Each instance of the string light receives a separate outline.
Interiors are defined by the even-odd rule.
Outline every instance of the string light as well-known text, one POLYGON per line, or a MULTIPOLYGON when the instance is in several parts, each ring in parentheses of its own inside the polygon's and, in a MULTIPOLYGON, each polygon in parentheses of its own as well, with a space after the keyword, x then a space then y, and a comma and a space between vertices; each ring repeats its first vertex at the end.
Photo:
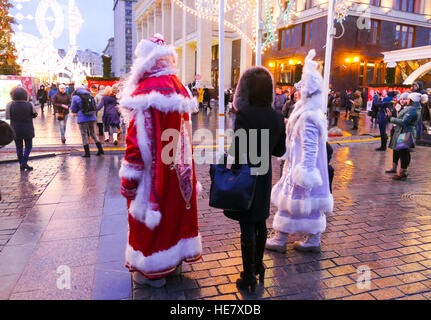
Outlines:
MULTIPOLYGON (((200 18, 213 22, 218 22, 218 13, 219 1, 224 1, 225 12, 233 11, 233 21, 224 20, 224 25, 235 32, 244 39, 253 51, 256 52, 256 19, 252 18, 252 33, 251 37, 241 30, 241 26, 246 22, 248 18, 255 17, 252 13, 256 11, 257 2, 262 0, 194 0, 195 8, 192 8, 184 3, 184 0, 173 0, 176 5, 187 12, 200 18)), ((265 40, 262 46, 261 52, 264 53, 278 41, 278 35, 276 31, 281 24, 285 25, 290 22, 290 13, 294 0, 288 0, 284 10, 282 0, 263 0, 265 6, 264 32, 265 40), (278 5, 280 14, 277 17, 271 9, 273 3, 278 5)))

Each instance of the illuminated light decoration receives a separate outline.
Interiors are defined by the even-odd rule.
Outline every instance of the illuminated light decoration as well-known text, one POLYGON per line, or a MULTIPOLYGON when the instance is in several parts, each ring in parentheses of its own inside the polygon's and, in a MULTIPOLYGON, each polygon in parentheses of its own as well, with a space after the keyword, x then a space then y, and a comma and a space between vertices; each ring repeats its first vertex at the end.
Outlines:
POLYGON ((342 23, 346 18, 348 13, 348 9, 346 4, 344 0, 337 0, 337 1, 334 6, 334 17, 338 23, 342 23))
MULTIPOLYGON (((244 39, 253 51, 256 51, 256 21, 255 14, 257 5, 256 0, 220 0, 224 2, 225 13, 232 13, 229 15, 225 15, 224 25, 232 30, 244 39), (251 37, 243 31, 241 27, 251 19, 252 31, 251 37), (233 18, 227 21, 228 16, 233 18)), ((283 5, 282 0, 258 0, 264 2, 265 13, 263 21, 263 40, 261 52, 265 52, 278 41, 278 36, 276 31, 280 26, 284 26, 289 23, 290 13, 294 0, 288 0, 286 7, 283 10, 283 5)), ((194 0, 194 8, 187 5, 184 0, 173 0, 176 5, 183 10, 200 18, 213 22, 218 22, 219 0, 194 0)))
POLYGON ((354 62, 359 62, 359 57, 354 57, 354 62))
POLYGON ((60 57, 58 50, 54 46, 54 40, 60 38, 64 31, 65 15, 62 8, 56 0, 40 0, 36 9, 35 16, 29 14, 25 16, 20 12, 23 8, 22 3, 29 2, 33 0, 12 0, 16 3, 15 8, 20 11, 14 16, 18 21, 18 16, 22 20, 26 19, 31 21, 34 20, 37 28, 42 37, 41 39, 28 33, 22 32, 23 27, 20 23, 17 27, 19 31, 14 34, 13 38, 19 53, 19 57, 18 61, 23 70, 23 75, 45 78, 49 77, 49 81, 61 74, 65 74, 69 76, 71 81, 79 83, 83 81, 87 75, 90 75, 90 68, 84 66, 79 62, 74 62, 77 52, 76 39, 81 29, 84 22, 74 0, 68 0, 68 25, 74 27, 69 27, 69 47, 65 57, 60 57), (49 29, 47 22, 54 22, 53 28, 49 29), (49 10, 53 12, 53 16, 48 15, 49 10))

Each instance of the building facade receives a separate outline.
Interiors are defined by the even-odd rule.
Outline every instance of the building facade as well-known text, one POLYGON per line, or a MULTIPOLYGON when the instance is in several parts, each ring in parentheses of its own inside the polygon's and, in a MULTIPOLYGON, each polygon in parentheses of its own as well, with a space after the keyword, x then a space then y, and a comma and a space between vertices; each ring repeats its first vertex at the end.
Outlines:
MULTIPOLYGON (((344 33, 341 24, 336 23, 336 35, 334 41, 330 83, 333 89, 340 90, 363 87, 388 83, 388 73, 392 73, 392 79, 390 83, 402 84, 411 73, 422 64, 427 63, 430 59, 402 61, 387 63, 384 57, 394 51, 412 48, 418 48, 431 45, 431 0, 359 0, 357 1, 345 1, 348 7, 348 17, 343 21, 344 33)), ((323 69, 324 65, 327 24, 327 14, 328 0, 296 0, 291 17, 291 24, 278 30, 278 43, 263 55, 262 62, 273 74, 275 82, 280 85, 295 83, 300 77, 305 56, 310 49, 316 49, 318 59, 323 69)), ((429 80, 425 74, 425 81, 429 80)))
POLYGON ((76 56, 75 60, 81 63, 84 67, 88 68, 88 72, 89 72, 88 76, 103 76, 103 63, 101 55, 88 49, 84 51, 78 50, 76 56))
POLYGON ((134 18, 133 7, 137 0, 113 0, 114 22, 114 40, 115 42, 114 51, 112 55, 112 69, 115 76, 120 77, 129 72, 133 62, 133 53, 136 46, 136 28, 133 22, 134 18))
MULTIPOLYGON (((179 76, 183 83, 188 84, 196 81, 202 86, 218 88, 218 60, 219 56, 218 29, 218 24, 201 18, 188 12, 179 6, 175 0, 139 0, 135 7, 135 24, 137 28, 137 40, 148 39, 156 33, 162 34, 168 44, 173 45, 176 49, 178 54, 177 67, 180 71, 179 76)), ((234 87, 238 81, 240 73, 252 65, 252 50, 244 39, 234 32, 225 27, 225 80, 225 88, 234 87)), ((241 31, 251 33, 251 23, 249 22, 243 25, 241 31)), ((195 9, 195 1, 185 1, 189 7, 195 9)))

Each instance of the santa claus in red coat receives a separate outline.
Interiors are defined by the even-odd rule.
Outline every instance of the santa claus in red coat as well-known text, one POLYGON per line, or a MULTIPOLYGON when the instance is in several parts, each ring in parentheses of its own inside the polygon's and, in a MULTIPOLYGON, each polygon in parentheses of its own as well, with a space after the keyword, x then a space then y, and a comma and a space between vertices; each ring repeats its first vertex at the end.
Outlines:
POLYGON ((201 258, 201 238, 198 232, 197 205, 197 182, 193 160, 190 114, 198 109, 196 101, 178 79, 175 66, 176 52, 172 46, 167 46, 161 35, 156 34, 152 39, 140 41, 135 52, 136 58, 130 75, 123 88, 120 101, 122 115, 130 120, 126 142, 127 146, 124 159, 119 174, 122 179, 121 193, 127 200, 128 209, 129 237, 126 252, 126 265, 133 274, 133 279, 138 282, 160 287, 165 284, 165 276, 179 271, 182 262, 193 262, 201 258))

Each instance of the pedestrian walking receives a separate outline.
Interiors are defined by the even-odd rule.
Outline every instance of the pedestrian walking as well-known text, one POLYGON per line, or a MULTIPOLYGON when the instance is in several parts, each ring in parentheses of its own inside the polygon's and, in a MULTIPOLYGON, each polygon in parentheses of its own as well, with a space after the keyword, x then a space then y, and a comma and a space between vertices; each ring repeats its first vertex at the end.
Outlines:
POLYGON ((59 87, 59 91, 54 95, 53 100, 53 106, 57 115, 57 119, 59 123, 62 144, 66 144, 66 139, 65 135, 69 110, 71 104, 71 100, 70 96, 66 92, 66 87, 63 83, 59 87))
POLYGON ((387 145, 388 137, 386 132, 387 128, 387 121, 388 113, 392 114, 393 106, 393 99, 396 93, 394 91, 390 91, 386 97, 380 102, 378 94, 374 96, 373 105, 378 111, 377 116, 377 122, 379 126, 380 135, 381 139, 381 146, 375 150, 377 151, 387 151, 387 145))
MULTIPOLYGON (((54 84, 52 84, 49 90, 48 94, 50 103, 49 102, 49 107, 53 106, 53 100, 55 95, 58 91, 58 89, 56 85, 54 84)), ((53 111, 54 116, 55 114, 55 108, 53 108, 54 109, 53 111)))
POLYGON ((198 89, 198 98, 199 108, 202 109, 203 109, 204 94, 204 90, 202 87, 198 89))
POLYGON ((37 93, 37 99, 39 102, 41 107, 41 111, 42 113, 44 112, 44 108, 46 101, 47 103, 48 98, 45 86, 43 85, 41 85, 40 88, 37 93))
POLYGON ((12 89, 11 93, 10 93, 12 100, 6 107, 6 119, 10 121, 11 126, 15 133, 15 141, 17 156, 20 166, 21 172, 26 170, 31 171, 34 169, 28 164, 29 157, 32 149, 32 141, 35 136, 35 133, 33 123, 33 119, 38 115, 33 104, 29 100, 29 93, 23 88, 19 86, 12 89), (24 143, 25 145, 25 151, 24 148, 24 143))
POLYGON ((294 249, 301 251, 307 251, 320 252, 321 248, 320 242, 321 234, 326 228, 326 214, 333 211, 333 198, 330 192, 328 172, 327 139, 328 135, 327 128, 327 122, 325 114, 326 107, 323 97, 323 80, 318 68, 318 64, 312 59, 316 56, 315 50, 311 50, 306 56, 301 83, 301 97, 289 119, 286 130, 288 150, 286 154, 287 158, 282 177, 272 190, 271 200, 278 208, 273 221, 273 227, 276 231, 276 235, 267 242, 266 248, 273 251, 286 252, 287 234, 299 232, 308 233, 307 240, 294 242, 294 249))
POLYGON ((426 92, 423 87, 423 83, 421 81, 417 81, 412 84, 411 88, 412 92, 419 93, 421 94, 421 99, 420 103, 421 107, 421 112, 419 116, 419 120, 417 126, 416 133, 417 139, 421 139, 424 126, 423 124, 423 120, 427 104, 428 104, 428 96, 426 92))
POLYGON ((206 108, 212 109, 211 106, 210 99, 211 101, 211 96, 208 88, 204 88, 203 99, 203 104, 206 105, 206 108))
MULTIPOLYGON (((247 134, 248 146, 252 143, 258 144, 256 153, 270 157, 266 160, 269 165, 268 170, 259 174, 256 178, 254 196, 250 209, 244 212, 232 212, 225 209, 224 213, 228 218, 239 221, 241 232, 241 248, 243 267, 244 272, 240 276, 236 283, 238 289, 255 291, 256 275, 259 275, 260 283, 264 282, 265 267, 263 263, 263 257, 267 236, 266 220, 270 214, 270 198, 272 182, 271 154, 280 158, 286 151, 285 138, 285 128, 284 119, 280 113, 272 109, 273 99, 273 81, 270 73, 265 67, 252 67, 243 73, 240 78, 234 99, 234 105, 238 108, 234 126, 235 130, 244 130, 247 134), (269 130, 269 145, 265 146, 258 142, 263 130, 269 130), (258 133, 257 141, 251 141, 250 130, 256 129, 258 133), (264 151, 265 147, 270 149, 264 151)), ((237 140, 235 150, 229 151, 235 155, 235 166, 239 164, 242 159, 246 158, 250 167, 258 167, 250 162, 250 154, 241 154, 239 144, 237 140)))
POLYGON ((358 128, 359 119, 362 108, 363 101, 361 96, 361 92, 359 90, 355 90, 353 97, 354 97, 354 100, 349 100, 352 105, 351 113, 351 117, 353 121, 353 130, 357 130, 358 128))
MULTIPOLYGON (((103 116, 104 109, 103 107, 98 111, 97 112, 97 120, 98 134, 99 136, 103 136, 104 135, 103 116)), ((99 105, 104 95, 105 91, 105 87, 104 85, 100 85, 98 89, 98 92, 96 96, 95 95, 96 104, 99 105)))
POLYGON ((114 91, 112 87, 109 86, 105 88, 104 95, 102 98, 98 107, 99 110, 104 109, 103 118, 104 134, 105 142, 109 142, 111 134, 112 132, 114 146, 118 144, 118 136, 117 129, 120 129, 120 115, 118 109, 118 103, 116 95, 118 92, 118 86, 114 91))
POLYGON ((165 286, 167 275, 180 273, 182 262, 192 262, 200 259, 202 250, 201 237, 198 232, 197 199, 198 186, 192 157, 193 153, 191 135, 190 114, 197 111, 196 101, 176 76, 175 58, 176 52, 174 47, 166 45, 161 35, 157 34, 148 40, 142 40, 135 51, 136 58, 130 76, 121 93, 120 109, 126 119, 130 119, 125 156, 119 173, 122 180, 121 194, 127 199, 129 228, 128 243, 126 251, 126 265, 132 273, 133 280, 137 283, 157 287, 165 286), (162 134, 168 130, 179 133, 178 143, 173 150, 173 158, 161 152, 170 142, 162 140, 162 134))
POLYGON ((83 143, 85 153, 84 153, 83 157, 90 157, 89 138, 88 134, 90 135, 97 147, 98 151, 97 156, 104 154, 102 146, 94 132, 94 127, 97 120, 96 114, 97 110, 97 106, 95 102, 94 98, 88 90, 82 87, 76 90, 74 95, 72 99, 71 111, 75 114, 77 114, 77 120, 79 127, 83 143))
MULTIPOLYGON (((421 105, 420 103, 422 94, 416 92, 408 94, 408 105, 400 111, 397 117, 390 117, 389 121, 395 124, 393 139, 391 139, 390 146, 393 150, 393 166, 391 170, 385 171, 388 173, 396 173, 398 158, 401 162, 401 171, 391 178, 395 180, 406 180, 408 173, 407 171, 411 161, 411 149, 415 147, 417 130, 416 129, 417 125, 420 120, 421 109, 421 105), (399 142, 401 134, 404 134, 403 144, 399 142)), ((401 98, 404 100, 406 94, 401 98)))

